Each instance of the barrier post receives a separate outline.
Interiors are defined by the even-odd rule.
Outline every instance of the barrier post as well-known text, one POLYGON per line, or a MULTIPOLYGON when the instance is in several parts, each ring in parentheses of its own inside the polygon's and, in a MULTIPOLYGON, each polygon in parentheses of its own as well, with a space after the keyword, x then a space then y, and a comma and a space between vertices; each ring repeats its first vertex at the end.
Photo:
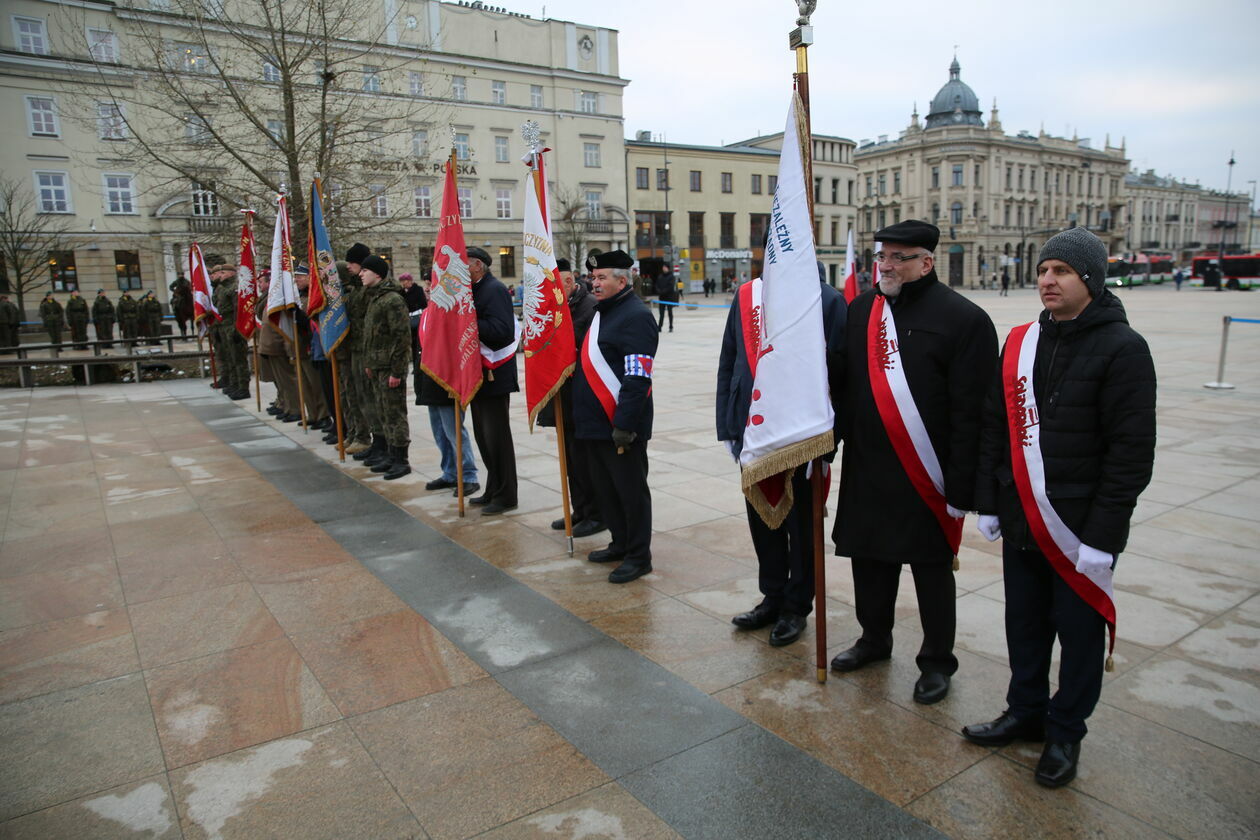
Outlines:
POLYGON ((1215 381, 1203 384, 1205 388, 1220 390, 1233 390, 1235 386, 1224 381, 1224 375, 1229 329, 1232 318, 1228 315, 1224 315, 1223 320, 1221 347, 1218 369, 1218 375, 1215 381))

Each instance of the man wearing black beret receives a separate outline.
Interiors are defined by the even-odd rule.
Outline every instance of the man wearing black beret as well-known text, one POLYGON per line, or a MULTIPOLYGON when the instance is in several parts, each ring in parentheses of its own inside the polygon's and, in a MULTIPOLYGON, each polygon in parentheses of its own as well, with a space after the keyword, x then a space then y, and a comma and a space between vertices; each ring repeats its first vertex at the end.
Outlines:
POLYGON ((844 446, 837 518, 833 531, 837 554, 852 558, 856 613, 863 633, 855 645, 832 659, 833 671, 851 671, 891 657, 895 602, 903 564, 913 573, 924 639, 916 660, 921 675, 914 688, 914 701, 930 705, 944 698, 958 663, 953 651, 955 631, 955 588, 953 570, 965 511, 973 509, 981 408, 997 357, 996 337, 992 322, 982 309, 937 280, 933 253, 939 238, 938 227, 909 219, 876 232, 879 284, 849 304, 845 386, 835 411, 842 419, 844 446))
POLYGON ((618 249, 592 257, 587 266, 593 270, 596 311, 581 346, 573 391, 575 434, 584 451, 591 482, 602 517, 611 534, 610 545, 587 556, 591 562, 619 562, 608 578, 611 583, 626 583, 651 572, 652 501, 647 481, 648 467, 646 446, 652 430, 653 410, 651 391, 653 364, 659 338, 656 321, 630 285, 631 257, 618 249))
POLYGON ((481 248, 473 246, 466 249, 481 350, 483 382, 470 403, 474 435, 485 469, 483 493, 470 499, 470 504, 482 506, 482 515, 494 515, 516 508, 518 503, 518 488, 514 447, 509 418, 510 394, 519 390, 515 352, 519 339, 511 295, 504 284, 491 273, 492 258, 481 248))

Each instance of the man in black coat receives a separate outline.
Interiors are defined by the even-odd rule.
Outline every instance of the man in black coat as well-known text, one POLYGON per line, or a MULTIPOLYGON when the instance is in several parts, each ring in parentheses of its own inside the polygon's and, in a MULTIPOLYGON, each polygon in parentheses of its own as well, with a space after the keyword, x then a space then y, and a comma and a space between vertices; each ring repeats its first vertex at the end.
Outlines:
MULTIPOLYGON (((731 622, 742 630, 754 630, 774 623, 769 639, 771 646, 785 646, 797 640, 806 626, 806 616, 812 611, 814 596, 814 530, 812 490, 803 465, 792 472, 793 504, 781 526, 771 530, 750 502, 745 501, 750 534, 758 558, 759 587, 764 599, 753 609, 735 616, 731 622)), ((741 305, 738 299, 730 306, 719 363, 716 399, 717 438, 726 442, 733 457, 738 461, 752 398, 754 379, 744 339, 741 305)), ((834 394, 838 392, 843 380, 847 307, 842 294, 826 282, 821 262, 819 268, 823 331, 818 340, 825 343, 829 383, 834 394)), ((840 441, 839 414, 836 415, 835 441, 840 441)), ((836 453, 834 449, 825 459, 830 462, 836 453)))
MULTIPOLYGON (((1132 511, 1152 475, 1156 431, 1154 366, 1145 340, 1129 326, 1120 300, 1105 286, 1108 250, 1098 238, 1079 226, 1052 237, 1041 250, 1037 267, 1038 290, 1044 307, 1031 337, 1019 327, 1008 341, 985 407, 976 495, 980 532, 991 541, 1002 536, 1007 641, 1011 671, 1006 710, 994 721, 963 728, 966 739, 985 746, 1002 746, 1018 739, 1047 741, 1034 778, 1045 786, 1058 787, 1074 779, 1087 720, 1100 696, 1107 626, 1103 614, 1080 594, 1085 577, 1110 589, 1110 574, 1126 544, 1132 511), (1013 471, 1010 414, 1029 416, 1026 387, 1017 395, 1016 362, 1035 345, 1035 355, 1024 363, 1031 372, 1037 431, 1035 452, 1020 447, 1021 457, 1041 457, 1044 496, 1070 534, 1064 546, 1045 529, 1031 530, 1026 505, 1034 498, 1031 481, 1019 488, 1013 471), (1057 692, 1050 697, 1049 672, 1056 635, 1062 648, 1057 692), (1046 556, 1062 552, 1056 563, 1046 556)), ((1033 438, 1016 429, 1023 447, 1031 447, 1033 438)))
POLYGON ((618 249, 595 256, 587 263, 593 270, 596 313, 582 343, 573 391, 575 433, 581 444, 603 520, 611 532, 610 545, 587 555, 591 562, 620 562, 608 577, 611 583, 626 583, 651 572, 651 497, 648 482, 647 442, 651 437, 653 410, 651 391, 652 369, 660 332, 647 306, 635 294, 630 282, 631 257, 618 249))
MULTIPOLYGON (((567 475, 571 499, 572 531, 574 537, 587 537, 605 529, 591 483, 588 469, 574 432, 573 407, 573 377, 568 377, 559 390, 565 425, 565 444, 567 475)), ((569 260, 561 258, 557 262, 557 267, 573 324, 576 348, 580 348, 596 312, 596 299, 581 282, 575 280, 569 260)), ((555 427, 555 400, 550 400, 538 413, 537 421, 540 426, 555 427)), ((565 523, 562 517, 551 522, 552 530, 564 530, 565 523)))
POLYGON ((657 332, 662 331, 667 314, 669 321, 669 331, 673 332, 674 312, 679 298, 676 280, 671 267, 667 261, 662 267, 661 272, 654 282, 654 289, 658 298, 659 319, 657 332))
POLYGON ((494 367, 486 358, 486 353, 514 347, 518 339, 511 295, 504 284, 490 272, 491 258, 482 248, 468 247, 467 254, 474 303, 483 358, 483 382, 470 403, 474 435, 485 471, 482 494, 470 499, 470 504, 482 506, 482 515, 494 515, 516 508, 518 503, 514 446, 509 419, 510 394, 519 390, 515 352, 494 367))
POLYGON ((982 309, 937 280, 932 252, 939 238, 939 229, 922 221, 906 220, 874 234, 880 244, 878 287, 858 296, 849 306, 845 387, 837 412, 841 414, 844 444, 837 519, 833 531, 837 555, 852 557, 856 610, 863 634, 853 647, 837 655, 830 664, 835 671, 850 671, 891 656, 895 603, 903 565, 911 566, 925 639, 915 661, 921 672, 913 697, 919 703, 934 703, 945 697, 958 662, 953 652, 955 629, 955 585, 952 565, 964 512, 973 508, 981 407, 996 357, 996 338, 992 322, 982 309), (910 399, 891 406, 886 398, 877 403, 875 385, 883 395, 893 387, 893 370, 903 372, 910 399), (888 430, 891 422, 894 428, 918 426, 926 431, 925 452, 888 430), (882 330, 872 311, 890 308, 895 324, 891 332, 882 330), (911 477, 931 473, 933 464, 941 488, 914 482, 911 477), (871 362, 886 354, 884 366, 871 362))

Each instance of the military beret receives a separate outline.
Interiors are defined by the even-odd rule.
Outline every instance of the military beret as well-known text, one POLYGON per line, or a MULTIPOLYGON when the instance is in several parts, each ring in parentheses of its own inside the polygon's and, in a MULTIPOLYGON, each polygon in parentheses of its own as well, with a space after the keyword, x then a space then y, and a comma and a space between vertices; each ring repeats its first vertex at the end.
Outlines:
POLYGON ((902 221, 877 231, 874 236, 874 242, 902 244, 922 247, 929 251, 934 251, 939 240, 940 230, 934 225, 922 221, 910 219, 902 221))
POLYGON ((488 269, 492 264, 492 260, 488 253, 479 247, 473 246, 467 248, 465 256, 469 259, 477 259, 483 263, 488 269))
POLYGON ((349 263, 363 264, 364 259, 371 255, 370 249, 365 245, 361 243, 356 243, 346 252, 345 261, 349 263))
POLYGON ((557 260, 556 266, 558 271, 570 271, 572 270, 570 261, 566 258, 561 258, 557 260))
POLYGON ((371 271, 383 279, 388 278, 390 270, 389 264, 382 257, 374 255, 366 256, 361 264, 362 268, 371 271))
POLYGON ((620 249, 589 256, 587 260, 587 267, 592 270, 601 268, 622 269, 630 269, 633 265, 633 259, 625 252, 620 249))

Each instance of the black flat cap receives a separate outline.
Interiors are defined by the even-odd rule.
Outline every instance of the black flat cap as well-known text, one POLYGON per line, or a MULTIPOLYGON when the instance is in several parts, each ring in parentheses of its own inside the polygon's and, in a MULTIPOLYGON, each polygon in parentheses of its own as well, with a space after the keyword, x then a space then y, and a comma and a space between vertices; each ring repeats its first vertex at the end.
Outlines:
POLYGON ((467 259, 477 259, 481 262, 488 268, 492 265, 492 260, 489 254, 481 248, 475 246, 467 247, 466 254, 467 259))
POLYGON ((905 220, 877 231, 874 236, 875 242, 902 244, 922 247, 929 251, 934 251, 939 240, 940 230, 934 225, 920 220, 905 220))
POLYGON ((369 247, 361 243, 355 243, 346 253, 345 262, 362 265, 363 261, 371 254, 369 247))
POLYGON ((562 271, 571 271, 571 265, 570 261, 566 258, 561 258, 557 260, 557 270, 562 271))
POLYGON ((601 268, 628 269, 633 266, 634 261, 627 253, 621 250, 614 250, 587 257, 587 267, 592 270, 601 268))

